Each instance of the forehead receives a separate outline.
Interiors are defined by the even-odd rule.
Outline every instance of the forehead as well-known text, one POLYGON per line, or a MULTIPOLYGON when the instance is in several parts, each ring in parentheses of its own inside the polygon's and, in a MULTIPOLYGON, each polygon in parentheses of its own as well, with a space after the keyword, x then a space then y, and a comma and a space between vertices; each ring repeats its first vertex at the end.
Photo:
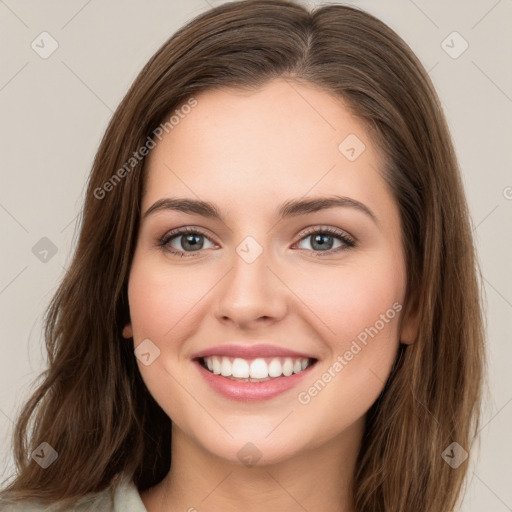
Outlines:
POLYGON ((187 111, 149 154, 146 165, 146 192, 143 198, 143 209, 165 194, 188 196, 195 195, 215 200, 228 193, 231 201, 237 196, 246 201, 260 199, 264 192, 267 198, 279 196, 301 197, 310 191, 316 194, 330 192, 341 187, 340 191, 368 197, 384 185, 380 176, 381 159, 371 141, 363 123, 351 113, 342 100, 316 86, 278 79, 257 90, 226 89, 208 90, 196 96, 197 105, 187 111))

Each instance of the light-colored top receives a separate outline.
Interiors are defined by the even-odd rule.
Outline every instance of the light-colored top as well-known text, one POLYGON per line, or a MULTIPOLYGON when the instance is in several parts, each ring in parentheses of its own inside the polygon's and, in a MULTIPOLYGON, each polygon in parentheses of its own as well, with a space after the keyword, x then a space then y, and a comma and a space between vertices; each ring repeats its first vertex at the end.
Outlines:
MULTIPOLYGON (((113 506, 109 494, 109 488, 97 493, 90 493, 87 497, 87 503, 80 504, 73 508, 71 512, 147 512, 139 493, 133 481, 129 481, 123 480, 114 495, 113 506)), ((0 510, 3 512, 54 512, 56 505, 42 505, 34 502, 5 505, 0 500, 0 510)))

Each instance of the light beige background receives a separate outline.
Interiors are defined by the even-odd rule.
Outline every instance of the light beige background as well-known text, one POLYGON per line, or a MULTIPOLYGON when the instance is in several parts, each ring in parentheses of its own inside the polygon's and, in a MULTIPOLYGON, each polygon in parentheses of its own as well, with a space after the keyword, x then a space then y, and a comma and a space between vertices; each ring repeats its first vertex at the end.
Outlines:
MULTIPOLYGON (((74 223, 82 203, 86 178, 109 118, 144 63, 170 35, 192 17, 224 1, 190 0, 115 1, 83 0, 52 1, 0 0, 0 133, 1 149, 0 234, 2 242, 0 276, 1 351, 0 366, 0 478, 5 478, 13 466, 8 443, 20 404, 28 397, 31 383, 45 366, 41 322, 43 312, 65 271, 76 236, 74 223), (57 50, 44 60, 30 46, 44 30, 58 42, 57 50), (56 254, 43 263, 31 250, 42 237, 48 237, 57 248, 56 254)), ((445 1, 441 0, 364 0, 351 2, 382 18, 406 40, 425 65, 436 86, 448 118, 466 185, 483 272, 487 306, 490 370, 490 396, 485 408, 479 460, 470 470, 463 512, 512 511, 512 373, 509 367, 512 360, 512 281, 511 277, 512 247, 512 72, 510 63, 512 54, 512 0, 445 1), (442 42, 455 30, 470 46, 455 60, 443 49, 442 42)), ((462 39, 447 39, 452 53, 462 48, 462 39)))

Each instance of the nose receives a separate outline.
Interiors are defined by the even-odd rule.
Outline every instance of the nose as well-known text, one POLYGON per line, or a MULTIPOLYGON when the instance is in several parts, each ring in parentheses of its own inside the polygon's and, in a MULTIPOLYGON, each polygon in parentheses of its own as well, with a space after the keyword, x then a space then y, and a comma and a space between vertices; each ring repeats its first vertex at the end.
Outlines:
POLYGON ((279 278, 276 272, 269 267, 265 250, 252 264, 247 262, 235 252, 232 259, 232 267, 218 286, 219 298, 217 304, 216 318, 223 323, 231 323, 240 328, 251 329, 272 324, 283 318, 287 311, 287 288, 279 278))

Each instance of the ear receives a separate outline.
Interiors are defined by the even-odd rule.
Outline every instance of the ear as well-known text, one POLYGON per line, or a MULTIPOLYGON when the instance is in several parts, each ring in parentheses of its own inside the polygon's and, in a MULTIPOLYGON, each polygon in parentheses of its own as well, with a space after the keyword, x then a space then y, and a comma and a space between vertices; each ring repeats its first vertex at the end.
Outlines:
POLYGON ((420 318, 418 304, 416 300, 413 300, 411 305, 404 313, 404 317, 402 323, 402 327, 400 337, 400 343, 408 345, 412 344, 416 339, 418 335, 419 329, 419 322, 420 318))
POLYGON ((127 323, 123 329, 122 334, 124 338, 128 339, 132 337, 133 337, 133 330, 131 324, 132 323, 127 323))

